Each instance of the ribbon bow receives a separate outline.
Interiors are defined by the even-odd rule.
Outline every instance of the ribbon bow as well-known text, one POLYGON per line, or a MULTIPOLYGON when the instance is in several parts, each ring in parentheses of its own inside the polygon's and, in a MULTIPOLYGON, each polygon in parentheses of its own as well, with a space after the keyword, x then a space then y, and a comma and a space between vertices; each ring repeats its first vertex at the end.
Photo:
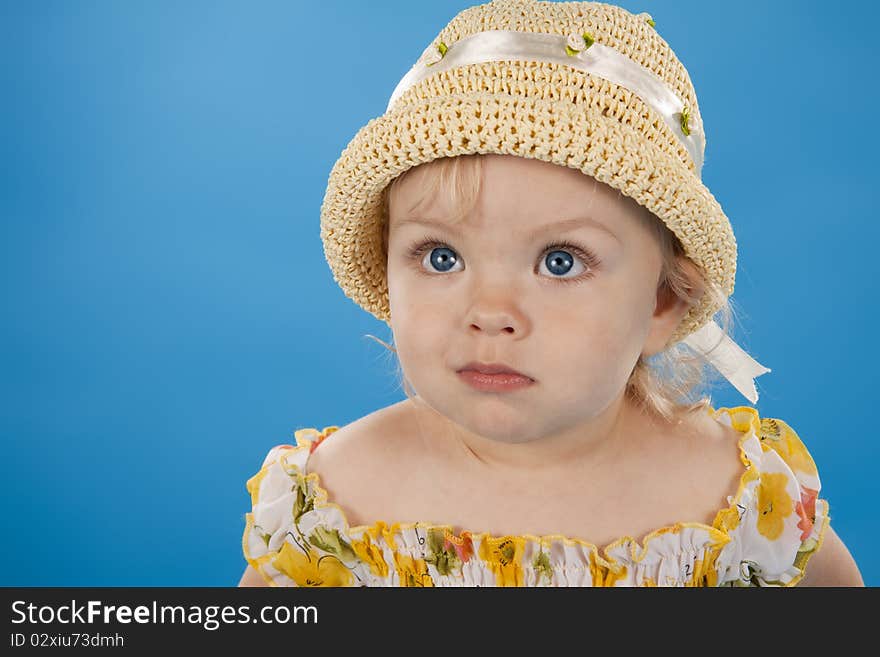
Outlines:
POLYGON ((723 332, 716 322, 711 321, 685 338, 683 342, 702 355, 744 396, 754 404, 758 399, 758 395, 753 379, 772 370, 762 365, 755 360, 727 335, 723 332))

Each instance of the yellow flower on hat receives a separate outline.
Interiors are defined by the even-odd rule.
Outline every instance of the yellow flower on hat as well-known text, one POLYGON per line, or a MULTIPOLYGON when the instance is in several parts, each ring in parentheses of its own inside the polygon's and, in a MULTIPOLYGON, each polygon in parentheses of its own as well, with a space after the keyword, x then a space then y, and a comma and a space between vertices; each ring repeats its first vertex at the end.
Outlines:
POLYGON ((757 499, 758 513, 757 528, 760 534, 771 540, 777 540, 784 531, 784 519, 793 512, 793 502, 786 490, 789 478, 783 473, 765 473, 760 475, 760 482, 757 488, 757 499))
POLYGON ((436 45, 432 44, 425 50, 419 60, 427 66, 431 66, 442 60, 448 49, 445 43, 440 42, 436 45))
POLYGON ((686 105, 682 110, 680 114, 680 123, 682 131, 685 135, 690 136, 690 110, 686 105))
POLYGON ((581 34, 575 33, 568 34, 566 38, 566 53, 570 56, 574 56, 583 50, 585 50, 592 46, 595 40, 589 33, 585 32, 581 34))
POLYGON ((293 546, 289 542, 285 542, 272 562, 273 566, 296 582, 299 587, 327 587, 350 586, 354 575, 335 557, 331 555, 321 555, 317 551, 307 547, 305 552, 293 546))

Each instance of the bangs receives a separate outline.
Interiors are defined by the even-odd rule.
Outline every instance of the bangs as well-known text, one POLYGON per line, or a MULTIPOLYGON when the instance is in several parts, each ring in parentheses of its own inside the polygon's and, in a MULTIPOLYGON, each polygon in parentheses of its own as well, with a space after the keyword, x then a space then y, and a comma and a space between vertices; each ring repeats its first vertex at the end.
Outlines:
POLYGON ((416 212, 421 206, 433 204, 440 198, 445 199, 444 207, 448 208, 450 216, 443 218, 453 224, 459 223, 471 212, 477 201, 481 187, 482 157, 479 153, 461 156, 440 158, 429 163, 413 167, 396 178, 383 192, 383 251, 387 258, 388 235, 390 223, 390 207, 392 199, 397 200, 396 189, 403 179, 417 177, 420 184, 416 186, 420 192, 411 206, 405 209, 406 213, 416 212))

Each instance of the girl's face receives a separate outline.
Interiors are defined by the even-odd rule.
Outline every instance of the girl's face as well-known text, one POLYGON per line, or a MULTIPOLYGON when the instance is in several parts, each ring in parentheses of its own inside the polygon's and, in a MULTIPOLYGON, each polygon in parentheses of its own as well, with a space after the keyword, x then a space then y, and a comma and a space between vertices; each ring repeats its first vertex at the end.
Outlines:
POLYGON ((432 165, 422 165, 399 183, 391 197, 387 262, 392 331, 403 373, 425 403, 457 425, 486 438, 506 442, 527 442, 593 421, 621 397, 639 355, 660 351, 687 309, 681 302, 661 304, 657 293, 662 253, 644 220, 648 211, 607 185, 570 168, 512 156, 483 156, 481 191, 473 211, 460 222, 448 224, 451 213, 445 193, 440 192, 411 212, 432 165), (512 391, 487 392, 474 389, 459 376, 459 370, 470 361, 504 364, 534 379, 533 385, 512 391))

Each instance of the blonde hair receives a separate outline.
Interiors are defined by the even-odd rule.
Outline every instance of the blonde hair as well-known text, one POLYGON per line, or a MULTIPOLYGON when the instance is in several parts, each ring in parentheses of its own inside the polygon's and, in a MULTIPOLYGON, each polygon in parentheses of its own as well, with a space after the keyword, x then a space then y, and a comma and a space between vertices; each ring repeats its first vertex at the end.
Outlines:
MULTIPOLYGON (((711 406, 712 400, 708 393, 715 370, 702 355, 680 342, 648 357, 640 356, 627 382, 625 394, 643 410, 672 422, 681 416, 711 406)), ((728 336, 734 317, 734 310, 729 299, 720 288, 704 276, 696 264, 686 256, 682 244, 672 231, 656 216, 646 210, 641 216, 655 237, 662 256, 662 265, 658 287, 665 300, 670 294, 692 305, 701 300, 703 294, 709 294, 713 305, 718 308, 716 320, 724 333, 728 336)), ((461 156, 440 158, 429 163, 435 170, 423 187, 423 195, 416 201, 416 207, 429 198, 433 198, 439 187, 447 191, 454 214, 451 221, 459 221, 468 214, 476 202, 481 182, 481 154, 470 154, 461 156)), ((383 255, 387 262, 390 207, 390 201, 394 188, 415 170, 428 165, 421 165, 408 170, 395 179, 383 192, 383 226, 382 243, 383 255)), ((398 374, 406 396, 413 398, 412 388, 402 371, 398 360, 398 374)), ((396 348, 371 335, 367 335, 395 353, 396 348)))

